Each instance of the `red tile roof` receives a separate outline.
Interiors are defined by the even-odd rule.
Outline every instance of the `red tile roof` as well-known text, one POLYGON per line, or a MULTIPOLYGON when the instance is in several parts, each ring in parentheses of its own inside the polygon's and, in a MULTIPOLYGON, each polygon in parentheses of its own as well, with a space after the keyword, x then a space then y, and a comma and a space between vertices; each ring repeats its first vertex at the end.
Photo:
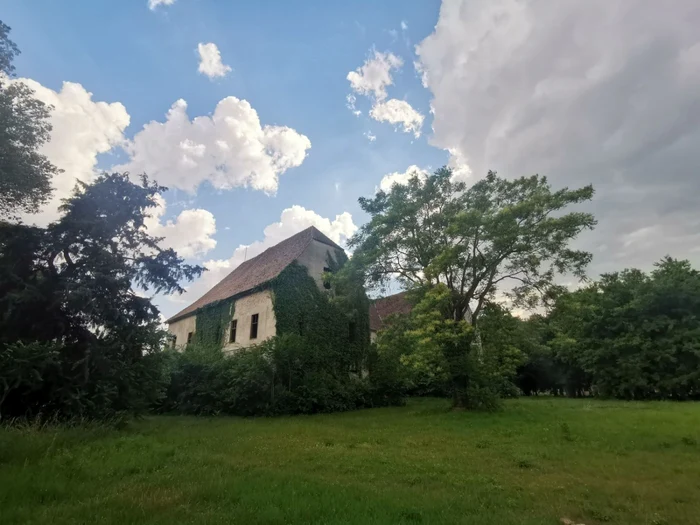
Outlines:
POLYGON ((277 276, 288 266, 299 257, 313 240, 326 244, 334 248, 341 249, 337 244, 316 228, 312 226, 271 247, 260 254, 242 263, 227 276, 195 302, 166 321, 170 323, 193 314, 198 309, 211 303, 232 297, 254 289, 268 282, 277 276))
POLYGON ((402 292, 397 294, 375 300, 370 307, 370 330, 377 331, 385 328, 386 319, 390 316, 396 314, 407 314, 411 312, 412 307, 407 298, 407 292, 402 292))

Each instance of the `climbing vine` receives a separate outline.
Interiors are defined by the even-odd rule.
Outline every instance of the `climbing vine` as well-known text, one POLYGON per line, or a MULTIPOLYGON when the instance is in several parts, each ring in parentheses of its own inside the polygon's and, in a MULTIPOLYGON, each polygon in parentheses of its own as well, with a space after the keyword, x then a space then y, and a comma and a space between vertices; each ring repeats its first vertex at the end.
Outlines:
MULTIPOLYGON (((273 294, 273 304, 276 320, 277 334, 300 334, 307 343, 319 351, 320 357, 335 372, 361 371, 369 348, 369 302, 361 285, 359 288, 346 286, 342 290, 334 289, 326 291, 320 289, 305 267, 297 263, 292 263, 270 283, 273 294)), ((338 271, 347 260, 343 250, 337 250, 335 259, 328 253, 327 266, 332 274, 338 271)))
POLYGON ((209 304, 197 310, 196 317, 196 322, 195 339, 197 343, 204 345, 220 345, 225 344, 224 336, 229 323, 233 316, 234 302, 233 298, 230 298, 209 304))

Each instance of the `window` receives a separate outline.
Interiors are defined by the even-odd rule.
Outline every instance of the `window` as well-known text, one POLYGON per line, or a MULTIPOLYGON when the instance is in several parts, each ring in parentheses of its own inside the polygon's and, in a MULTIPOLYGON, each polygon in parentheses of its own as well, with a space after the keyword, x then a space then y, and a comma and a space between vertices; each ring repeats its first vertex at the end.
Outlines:
POLYGON ((349 342, 355 342, 356 338, 356 322, 354 321, 350 321, 349 326, 349 332, 348 334, 349 342))
POLYGON ((252 314, 251 318, 250 339, 256 339, 258 334, 258 326, 259 314, 252 314))
POLYGON ((187 337, 187 344, 190 344, 192 342, 193 336, 193 332, 188 332, 187 337))
POLYGON ((232 343, 236 342, 237 322, 236 318, 235 319, 231 321, 229 338, 229 342, 232 343))
POLYGON ((327 274, 331 273, 331 269, 327 267, 324 267, 323 270, 324 274, 323 279, 323 287, 326 289, 330 290, 331 288, 331 283, 326 274, 327 274))

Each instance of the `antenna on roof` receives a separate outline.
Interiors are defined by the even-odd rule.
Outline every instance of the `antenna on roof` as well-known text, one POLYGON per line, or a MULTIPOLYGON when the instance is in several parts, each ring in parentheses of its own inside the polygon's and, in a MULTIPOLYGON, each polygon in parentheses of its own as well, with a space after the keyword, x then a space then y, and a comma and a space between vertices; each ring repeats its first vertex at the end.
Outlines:
POLYGON ((247 259, 247 246, 246 246, 244 254, 244 263, 247 259))

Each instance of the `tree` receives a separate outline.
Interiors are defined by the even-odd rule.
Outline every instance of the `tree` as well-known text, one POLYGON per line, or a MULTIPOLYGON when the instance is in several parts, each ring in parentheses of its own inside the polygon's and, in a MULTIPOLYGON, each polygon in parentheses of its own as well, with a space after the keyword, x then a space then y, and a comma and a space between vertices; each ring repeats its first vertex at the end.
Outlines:
POLYGON ((570 384, 580 389, 588 385, 601 395, 626 399, 700 399, 700 290, 700 272, 693 269, 688 261, 680 261, 667 257, 657 263, 650 275, 634 268, 603 275, 597 283, 559 298, 548 319, 556 335, 550 343, 559 360, 567 364, 570 371, 577 373, 569 376, 570 384))
MULTIPOLYGON (((569 272, 582 279, 592 254, 570 248, 568 244, 584 230, 593 228, 596 222, 591 214, 580 212, 563 212, 568 206, 592 199, 592 186, 553 191, 545 178, 537 175, 510 180, 499 178, 494 171, 468 189, 464 183, 454 180, 450 169, 442 168, 426 178, 415 176, 404 185, 395 184, 389 192, 379 191, 374 197, 359 199, 362 208, 371 218, 349 242, 354 249, 353 264, 363 269, 369 286, 381 286, 391 279, 397 279, 407 288, 430 289, 442 284, 450 294, 441 315, 456 322, 463 320, 475 326, 484 307, 501 288, 518 304, 529 306, 552 297, 559 290, 554 281, 556 274, 569 272)), ((456 395, 456 406, 468 406, 466 373, 453 368, 450 373, 456 395)), ((471 344, 460 344, 459 353, 468 353, 471 344)), ((448 361, 460 364, 464 359, 451 356, 448 361)))
POLYGON ((52 194, 51 178, 61 171, 38 151, 50 138, 51 127, 49 120, 51 108, 35 98, 34 93, 26 84, 8 79, 14 74, 13 58, 19 53, 17 46, 9 38, 10 28, 0 21, 0 215, 16 218, 18 212, 32 213, 38 211, 40 205, 48 200, 52 194))
POLYGON ((4 404, 0 405, 3 414, 18 415, 44 413, 100 416, 121 410, 131 410, 148 402, 148 390, 158 374, 157 368, 148 368, 149 356, 158 355, 163 340, 158 310, 149 299, 134 292, 133 286, 168 294, 184 291, 179 282, 200 276, 204 268, 187 264, 171 249, 159 248, 160 239, 150 236, 143 224, 148 211, 156 206, 155 195, 165 190, 143 176, 140 184, 131 183, 127 174, 100 175, 93 184, 79 184, 72 197, 64 201, 62 218, 45 229, 0 222, 0 353, 10 361, 36 363, 35 374, 4 361, 0 379, 4 404))

